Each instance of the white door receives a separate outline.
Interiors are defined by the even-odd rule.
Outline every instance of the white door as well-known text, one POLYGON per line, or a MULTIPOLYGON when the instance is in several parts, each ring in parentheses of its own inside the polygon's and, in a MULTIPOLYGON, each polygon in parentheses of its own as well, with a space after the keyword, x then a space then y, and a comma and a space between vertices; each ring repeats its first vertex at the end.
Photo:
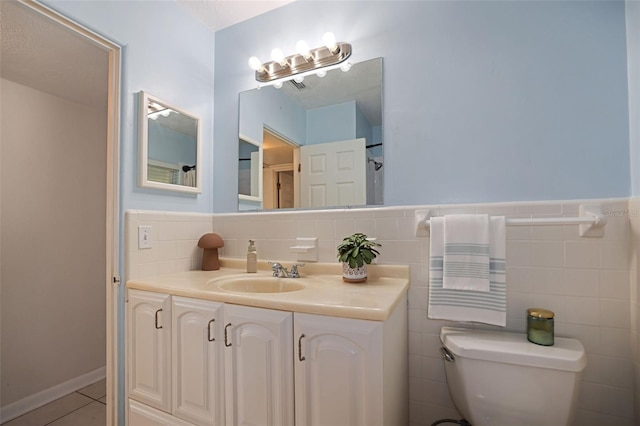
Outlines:
POLYGON ((244 425, 263 426, 286 426, 294 424, 294 405, 292 353, 293 349, 292 338, 293 329, 291 313, 279 311, 226 304, 224 309, 225 335, 226 426, 244 425))
POLYGON ((366 205, 366 138, 351 140, 310 145, 300 147, 300 181, 301 207, 312 208, 330 206, 343 206, 366 205))
POLYGON ((128 290, 128 308, 127 331, 129 397, 164 411, 171 412, 171 310, 170 295, 164 294, 134 290, 128 290))
POLYGON ((382 322, 348 319, 306 314, 294 313, 294 336, 296 340, 295 367, 296 426, 368 426, 383 425, 382 355, 382 322))
POLYGON ((224 425, 223 400, 223 372, 222 303, 173 296, 172 301, 172 343, 173 373, 172 377, 173 389, 173 415, 197 425, 224 425))

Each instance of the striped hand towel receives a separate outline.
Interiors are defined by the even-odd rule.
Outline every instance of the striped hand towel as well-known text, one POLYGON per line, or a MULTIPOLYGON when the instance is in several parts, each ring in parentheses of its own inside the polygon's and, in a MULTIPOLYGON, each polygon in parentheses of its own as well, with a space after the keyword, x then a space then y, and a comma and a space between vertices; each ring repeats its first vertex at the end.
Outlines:
POLYGON ((447 289, 443 288, 444 238, 444 218, 431 218, 429 295, 428 308, 428 317, 434 319, 443 319, 447 320, 477 322, 501 326, 506 326, 506 277, 505 260, 506 256, 505 233, 505 217, 490 217, 489 272, 490 290, 486 292, 469 290, 447 289))
POLYGON ((486 292, 490 291, 489 269, 490 259, 489 252, 490 236, 489 216, 485 214, 478 215, 464 214, 444 215, 444 248, 443 271, 443 288, 448 289, 469 290, 482 291, 486 292))

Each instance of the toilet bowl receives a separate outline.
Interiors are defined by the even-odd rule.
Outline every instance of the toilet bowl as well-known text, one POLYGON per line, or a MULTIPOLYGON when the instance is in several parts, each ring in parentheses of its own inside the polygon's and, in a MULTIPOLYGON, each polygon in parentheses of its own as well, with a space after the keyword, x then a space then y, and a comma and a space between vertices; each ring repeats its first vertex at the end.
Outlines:
POLYGON ((450 394, 457 409, 472 426, 567 426, 571 424, 575 412, 581 373, 586 365, 586 357, 583 345, 578 340, 567 338, 556 338, 554 346, 541 346, 528 342, 525 334, 449 327, 442 327, 440 336, 445 363, 445 370, 450 394))

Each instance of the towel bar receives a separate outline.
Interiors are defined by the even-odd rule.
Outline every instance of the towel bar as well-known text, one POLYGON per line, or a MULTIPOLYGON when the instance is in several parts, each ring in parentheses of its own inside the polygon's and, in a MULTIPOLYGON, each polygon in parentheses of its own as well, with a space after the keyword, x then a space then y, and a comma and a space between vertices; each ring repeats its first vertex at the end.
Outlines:
MULTIPOLYGON (((533 218, 516 218, 506 219, 506 225, 513 226, 541 226, 564 225, 579 225, 580 236, 585 237, 604 237, 604 230, 607 220, 605 216, 601 205, 581 205, 579 211, 580 217, 533 218)), ((431 217, 430 210, 417 210, 415 214, 416 236, 421 237, 429 236, 430 219, 431 217)))

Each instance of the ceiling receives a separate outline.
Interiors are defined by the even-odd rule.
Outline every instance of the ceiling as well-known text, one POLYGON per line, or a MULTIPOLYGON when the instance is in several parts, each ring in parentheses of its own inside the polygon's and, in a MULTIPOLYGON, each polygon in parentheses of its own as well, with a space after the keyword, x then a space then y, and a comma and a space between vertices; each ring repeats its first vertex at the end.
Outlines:
POLYGON ((178 4, 192 13, 196 19, 202 22, 214 32, 264 13, 292 2, 296 0, 176 0, 178 4))
POLYGON ((2 22, 0 29, 0 53, 2 60, 0 64, 0 77, 66 99, 99 108, 106 108, 108 85, 108 53, 84 37, 54 22, 50 19, 16 2, 1 0, 0 5, 0 14, 2 22))

